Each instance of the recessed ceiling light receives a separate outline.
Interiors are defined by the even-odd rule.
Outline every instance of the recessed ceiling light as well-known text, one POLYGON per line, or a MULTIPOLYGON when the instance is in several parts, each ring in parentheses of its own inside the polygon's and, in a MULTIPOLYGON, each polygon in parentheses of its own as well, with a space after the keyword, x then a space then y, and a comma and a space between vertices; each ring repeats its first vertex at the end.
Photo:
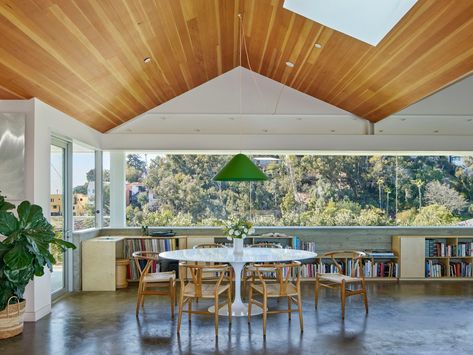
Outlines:
POLYGON ((319 43, 315 43, 314 47, 318 49, 322 48, 322 45, 319 43))
POLYGON ((143 61, 144 61, 145 65, 146 64, 151 62, 151 57, 145 57, 143 61))
POLYGON ((294 67, 294 63, 293 63, 289 61, 287 61, 286 64, 287 67, 292 68, 294 67))

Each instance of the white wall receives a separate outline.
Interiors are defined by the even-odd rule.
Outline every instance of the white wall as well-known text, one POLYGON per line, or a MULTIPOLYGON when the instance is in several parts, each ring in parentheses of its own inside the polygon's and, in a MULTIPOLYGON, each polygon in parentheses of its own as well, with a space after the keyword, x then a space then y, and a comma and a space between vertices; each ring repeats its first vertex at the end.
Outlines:
MULTIPOLYGON (((101 134, 67 115, 36 99, 29 100, 0 100, 0 112, 26 112, 25 153, 25 199, 42 206, 45 216, 49 216, 50 186, 50 153, 51 135, 56 135, 73 140, 79 140, 92 146, 100 148, 101 144, 101 134)), ((25 294, 27 302, 25 317, 25 321, 36 321, 51 311, 51 294, 50 275, 48 270, 43 277, 34 279, 27 287, 25 294)), ((21 201, 12 201, 16 203, 21 201)))

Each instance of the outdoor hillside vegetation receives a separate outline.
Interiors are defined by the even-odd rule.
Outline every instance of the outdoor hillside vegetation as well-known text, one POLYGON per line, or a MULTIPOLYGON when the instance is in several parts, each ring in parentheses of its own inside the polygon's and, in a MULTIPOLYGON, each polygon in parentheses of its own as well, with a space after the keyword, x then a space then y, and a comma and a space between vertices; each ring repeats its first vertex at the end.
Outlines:
POLYGON ((127 182, 142 183, 142 191, 133 196, 127 209, 128 224, 134 226, 190 226, 194 225, 211 226, 231 216, 239 216, 250 219, 257 225, 308 226, 383 226, 387 225, 422 226, 455 225, 472 218, 473 184, 473 159, 469 157, 425 156, 328 156, 306 155, 302 156, 274 155, 256 161, 270 179, 264 182, 215 182, 212 178, 231 157, 220 155, 168 155, 156 156, 147 166, 142 154, 128 154, 127 159, 127 182))

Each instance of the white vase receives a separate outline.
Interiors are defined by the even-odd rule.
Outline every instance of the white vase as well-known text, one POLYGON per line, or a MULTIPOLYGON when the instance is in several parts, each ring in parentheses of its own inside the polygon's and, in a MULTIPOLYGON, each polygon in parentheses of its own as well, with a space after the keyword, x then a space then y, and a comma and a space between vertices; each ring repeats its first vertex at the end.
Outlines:
POLYGON ((236 255, 242 255, 243 253, 244 242, 244 238, 233 238, 233 253, 236 255))

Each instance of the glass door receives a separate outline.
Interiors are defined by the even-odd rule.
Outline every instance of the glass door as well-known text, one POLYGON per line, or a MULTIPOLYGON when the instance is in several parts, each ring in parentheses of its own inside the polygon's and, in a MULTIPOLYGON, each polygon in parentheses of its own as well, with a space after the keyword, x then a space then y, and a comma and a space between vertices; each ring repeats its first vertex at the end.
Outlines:
MULTIPOLYGON (((71 237, 71 211, 70 206, 71 196, 69 167, 70 169, 71 143, 60 139, 52 138, 50 153, 50 221, 54 228, 57 237, 66 240, 70 241, 71 237)), ((61 295, 69 290, 69 274, 71 270, 68 263, 71 261, 70 252, 63 252, 58 246, 52 246, 52 253, 56 259, 56 263, 53 267, 53 271, 51 275, 51 290, 53 298, 61 295)))

